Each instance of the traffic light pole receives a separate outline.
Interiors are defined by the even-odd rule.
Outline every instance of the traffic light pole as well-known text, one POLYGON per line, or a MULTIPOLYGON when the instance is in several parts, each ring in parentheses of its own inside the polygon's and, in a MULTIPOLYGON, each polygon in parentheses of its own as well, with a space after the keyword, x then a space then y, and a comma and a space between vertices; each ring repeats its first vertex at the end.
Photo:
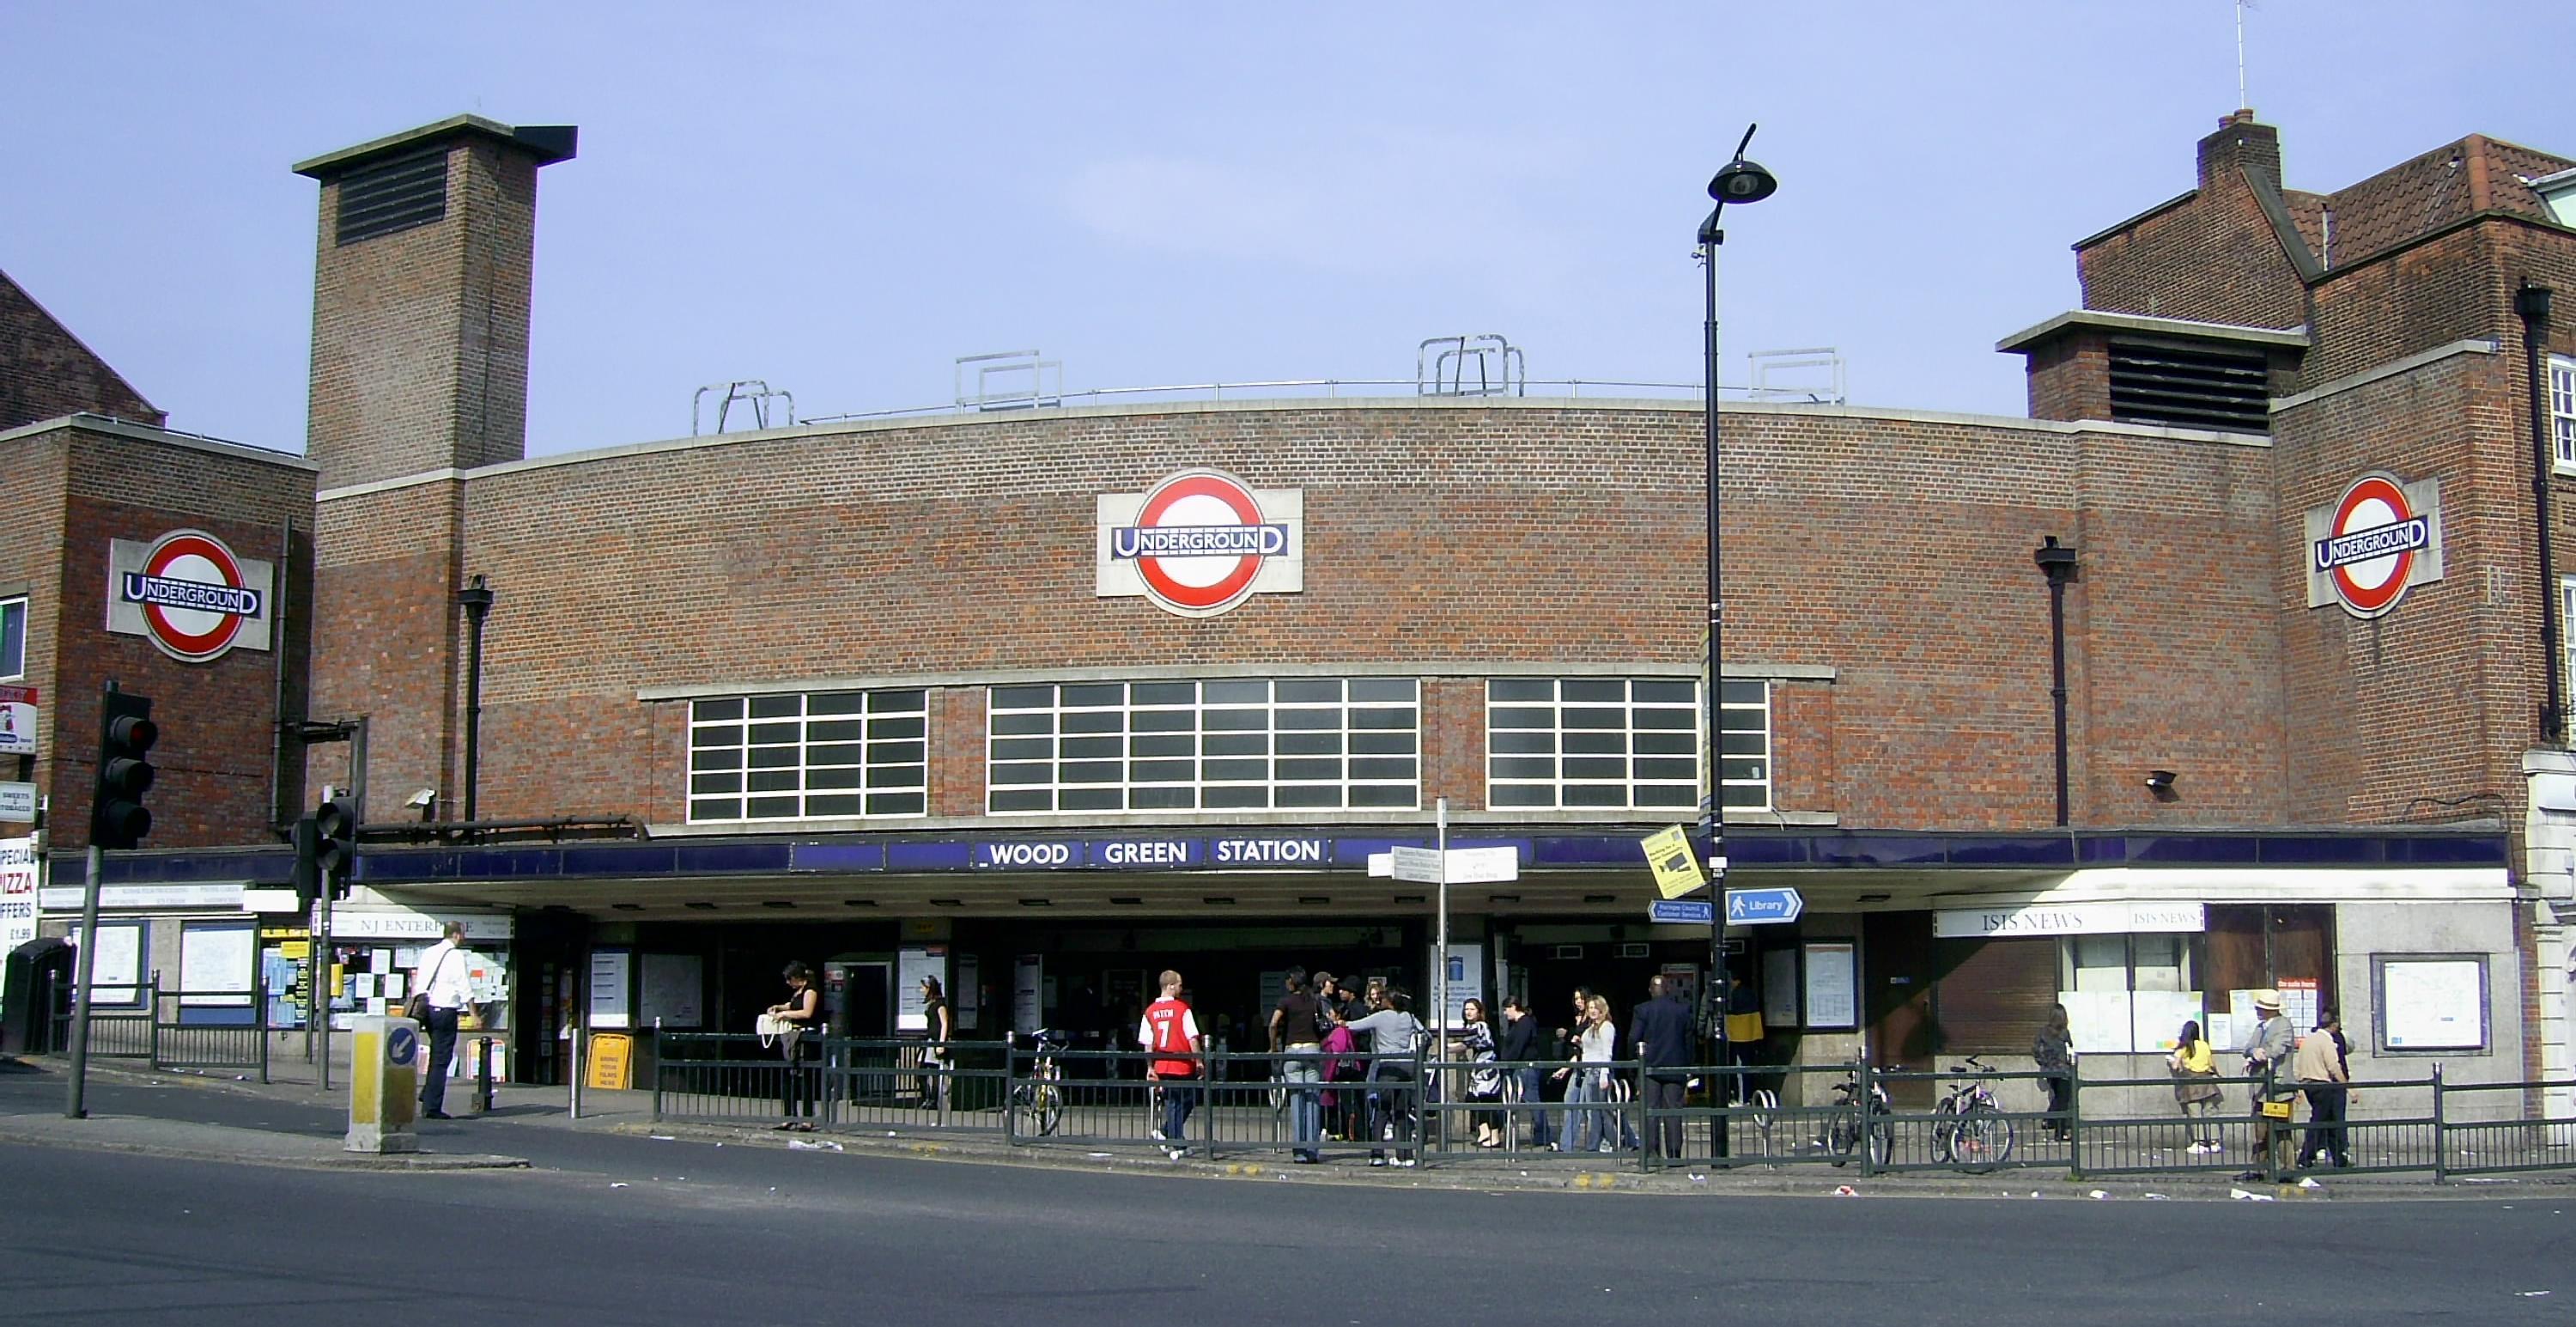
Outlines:
POLYGON ((71 1033, 71 1068, 67 1085, 66 1118, 85 1119, 85 1077, 96 958, 99 945, 96 936, 100 903, 103 850, 93 841, 87 851, 80 943, 75 955, 75 1004, 71 1033))
POLYGON ((314 1009, 308 1021, 309 1026, 318 1030, 320 1053, 317 1062, 320 1090, 327 1093, 332 1089, 331 1072, 332 1039, 330 986, 334 967, 331 934, 332 908, 334 896, 330 870, 322 873, 322 891, 319 897, 311 961, 310 984, 314 1009))

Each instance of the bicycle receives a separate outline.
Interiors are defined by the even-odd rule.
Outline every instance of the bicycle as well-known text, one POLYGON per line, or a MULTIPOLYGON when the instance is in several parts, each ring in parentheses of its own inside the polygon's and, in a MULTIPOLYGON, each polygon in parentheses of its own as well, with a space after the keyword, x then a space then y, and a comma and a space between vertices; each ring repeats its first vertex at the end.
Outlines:
POLYGON ((1933 1160, 1968 1167, 1997 1166, 2009 1161, 2015 1142, 2015 1128, 1984 1079, 1993 1069, 1971 1054, 1953 1073, 1976 1076, 1954 1085, 1935 1106, 1932 1139, 1933 1160))
POLYGON ((1035 1057, 1030 1069, 1030 1080, 1015 1085, 1011 1092, 1011 1108, 1016 1119, 1024 1123, 1019 1132, 1045 1136, 1052 1135, 1059 1126, 1063 1111, 1062 1070, 1057 1056, 1070 1045, 1070 1035, 1059 1030, 1042 1029, 1031 1036, 1035 1057))
MULTIPOLYGON (((1834 1154, 1830 1164, 1838 1168, 1846 1164, 1858 1146, 1862 1134, 1861 1113, 1858 1102, 1858 1069, 1852 1077, 1835 1085, 1837 1100, 1829 1117, 1826 1135, 1815 1141, 1818 1147, 1834 1154)), ((1885 1167, 1892 1157, 1894 1130, 1887 1117, 1892 1113, 1892 1103, 1883 1086, 1873 1081, 1870 1085, 1870 1106, 1874 1121, 1869 1130, 1869 1159, 1873 1166, 1885 1167)))

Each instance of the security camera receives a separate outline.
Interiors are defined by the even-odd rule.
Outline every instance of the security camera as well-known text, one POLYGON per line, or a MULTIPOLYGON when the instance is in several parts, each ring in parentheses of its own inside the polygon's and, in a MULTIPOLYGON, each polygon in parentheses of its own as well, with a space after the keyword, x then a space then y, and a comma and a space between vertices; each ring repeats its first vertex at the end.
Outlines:
POLYGON ((405 805, 412 808, 421 808, 431 806, 436 798, 436 789, 424 787, 411 794, 405 805))

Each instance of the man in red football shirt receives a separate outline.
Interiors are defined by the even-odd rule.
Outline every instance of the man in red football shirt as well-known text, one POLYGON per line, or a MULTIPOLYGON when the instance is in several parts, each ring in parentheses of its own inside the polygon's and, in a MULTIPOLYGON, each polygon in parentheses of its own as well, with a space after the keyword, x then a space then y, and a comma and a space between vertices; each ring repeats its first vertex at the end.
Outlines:
POLYGON ((1168 1156, 1176 1161, 1186 1155, 1185 1126, 1197 1098, 1203 1040, 1190 1006, 1180 998, 1183 978, 1177 971, 1165 970, 1160 975, 1161 998, 1146 1008, 1138 1031, 1139 1042, 1154 1054, 1148 1065, 1147 1079, 1159 1086, 1163 1094, 1163 1123, 1153 1136, 1164 1144, 1168 1156))

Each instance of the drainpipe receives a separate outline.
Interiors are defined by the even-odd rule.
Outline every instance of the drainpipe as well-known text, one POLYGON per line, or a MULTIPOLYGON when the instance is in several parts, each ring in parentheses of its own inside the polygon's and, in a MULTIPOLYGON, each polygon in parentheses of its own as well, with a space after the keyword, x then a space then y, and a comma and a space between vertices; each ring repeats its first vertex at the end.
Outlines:
POLYGON ((2560 749, 2567 745, 2567 709, 2564 696, 2566 660, 2561 646, 2560 591, 2555 573, 2552 540, 2552 479, 2556 460, 2549 432, 2548 398, 2543 355, 2553 291, 2525 278, 2515 294, 2515 311, 2522 320, 2528 382, 2534 468, 2533 475, 2546 701, 2540 715, 2541 746, 2560 749))

